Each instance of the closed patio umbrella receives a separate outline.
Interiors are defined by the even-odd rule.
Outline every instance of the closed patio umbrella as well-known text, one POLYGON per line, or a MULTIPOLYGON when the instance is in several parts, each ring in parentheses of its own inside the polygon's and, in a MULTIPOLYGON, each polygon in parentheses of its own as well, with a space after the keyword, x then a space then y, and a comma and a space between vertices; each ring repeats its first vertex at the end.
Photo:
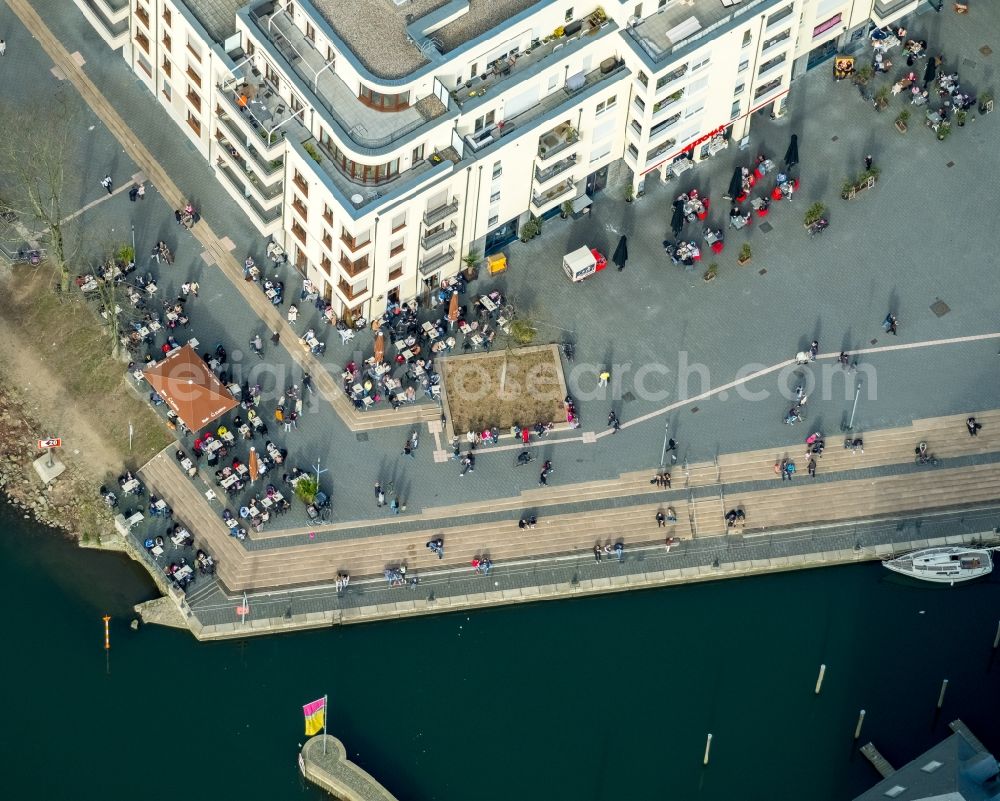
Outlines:
POLYGON ((617 266, 619 271, 624 270, 628 257, 627 238, 624 234, 620 238, 612 258, 613 263, 617 266))
POLYGON ((449 327, 453 327, 458 319, 458 312, 459 300, 457 291, 453 291, 450 299, 447 317, 449 323, 449 327))
POLYGON ((738 197, 742 192, 742 170, 738 165, 734 170, 734 171, 728 190, 727 198, 732 199, 738 197))
POLYGON ((673 203, 673 213, 671 223, 671 228, 675 237, 680 233, 684 226, 685 220, 683 206, 683 202, 678 200, 673 203))
POLYGON ((374 345, 374 359, 376 364, 381 364, 383 360, 385 347, 384 333, 380 330, 376 334, 374 345))
POLYGON ((259 472, 259 462, 255 448, 250 446, 248 469, 251 482, 254 482, 258 476, 259 472))
POLYGON ((797 135, 793 134, 791 136, 789 144, 784 157, 784 161, 786 168, 790 168, 798 164, 799 160, 798 150, 797 135))

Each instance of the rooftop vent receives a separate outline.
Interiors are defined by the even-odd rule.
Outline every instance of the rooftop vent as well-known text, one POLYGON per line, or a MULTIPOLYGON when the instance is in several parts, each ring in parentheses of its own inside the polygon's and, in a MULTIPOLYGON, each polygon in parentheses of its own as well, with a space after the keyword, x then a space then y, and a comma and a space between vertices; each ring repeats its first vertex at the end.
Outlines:
POLYGON ((886 797, 895 798, 904 792, 906 788, 900 785, 896 785, 891 788, 885 792, 886 797))
POLYGON ((932 773, 942 766, 942 763, 935 760, 933 760, 922 766, 921 770, 926 773, 932 773))

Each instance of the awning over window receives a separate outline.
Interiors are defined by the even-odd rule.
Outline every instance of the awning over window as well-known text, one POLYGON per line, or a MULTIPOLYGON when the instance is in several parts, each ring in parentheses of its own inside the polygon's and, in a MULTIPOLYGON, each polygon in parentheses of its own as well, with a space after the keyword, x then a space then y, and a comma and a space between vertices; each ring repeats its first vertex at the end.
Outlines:
POLYGON ((573 213, 577 213, 588 207, 592 204, 592 198, 585 194, 575 198, 572 202, 572 209, 573 213))

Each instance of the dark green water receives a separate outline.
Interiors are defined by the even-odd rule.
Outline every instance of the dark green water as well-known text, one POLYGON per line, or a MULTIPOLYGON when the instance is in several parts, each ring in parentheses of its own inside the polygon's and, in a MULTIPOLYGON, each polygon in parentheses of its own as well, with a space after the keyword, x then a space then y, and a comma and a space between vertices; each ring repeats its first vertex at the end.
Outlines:
POLYGON ((894 578, 874 564, 253 640, 201 645, 184 632, 148 627, 135 634, 128 627, 131 605, 150 596, 143 571, 124 558, 81 550, 0 511, 0 577, 8 607, 2 668, 4 798, 120 801, 198 799, 257 801, 324 797, 300 780, 294 760, 303 736, 299 705, 327 692, 331 700, 330 726, 357 760, 403 801, 599 801, 605 799, 808 799, 814 801, 848 799, 876 781, 874 771, 851 747, 858 709, 868 709, 862 742, 872 738, 891 762, 902 764, 945 733, 948 721, 960 715, 993 750, 1000 748, 1000 665, 988 671, 1000 607, 997 581, 956 588, 922 587, 894 578), (101 615, 113 614, 110 674, 106 671, 101 615), (941 678, 951 679, 943 715, 933 722, 941 678), (710 768, 700 765, 706 735, 714 733, 710 768), (813 694, 819 663, 829 665, 820 697, 813 694))

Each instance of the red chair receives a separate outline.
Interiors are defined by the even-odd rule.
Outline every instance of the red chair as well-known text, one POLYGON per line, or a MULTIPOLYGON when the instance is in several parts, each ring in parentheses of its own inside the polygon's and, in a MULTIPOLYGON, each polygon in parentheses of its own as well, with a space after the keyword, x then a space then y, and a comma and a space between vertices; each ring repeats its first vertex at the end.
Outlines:
POLYGON ((711 244, 712 252, 718 255, 722 253, 724 249, 724 243, 720 241, 717 241, 711 244))
POLYGON ((710 200, 706 195, 706 197, 702 199, 703 207, 707 212, 710 208, 710 200))
POLYGON ((757 216, 762 218, 768 216, 769 212, 768 208, 761 207, 756 210, 757 216))
POLYGON ((742 203, 746 202, 748 196, 746 192, 741 192, 735 199, 735 203, 742 203))
POLYGON ((780 188, 776 186, 771 193, 771 198, 774 200, 779 200, 783 199, 783 194, 780 188))
POLYGON ((754 171, 753 175, 758 179, 763 179, 765 174, 758 165, 754 171))
POLYGON ((793 189, 794 191, 798 191, 800 182, 799 181, 797 178, 793 180, 793 189))
POLYGON ((696 214, 696 218, 700 221, 703 221, 707 219, 708 213, 707 209, 703 211, 696 214))
POLYGON ((750 174, 752 175, 749 175, 747 181, 748 179, 749 186, 752 188, 756 182, 756 178, 754 174, 750 174))
POLYGON ((697 262, 701 260, 702 256, 701 256, 700 252, 698 252, 692 257, 693 261, 697 262))

